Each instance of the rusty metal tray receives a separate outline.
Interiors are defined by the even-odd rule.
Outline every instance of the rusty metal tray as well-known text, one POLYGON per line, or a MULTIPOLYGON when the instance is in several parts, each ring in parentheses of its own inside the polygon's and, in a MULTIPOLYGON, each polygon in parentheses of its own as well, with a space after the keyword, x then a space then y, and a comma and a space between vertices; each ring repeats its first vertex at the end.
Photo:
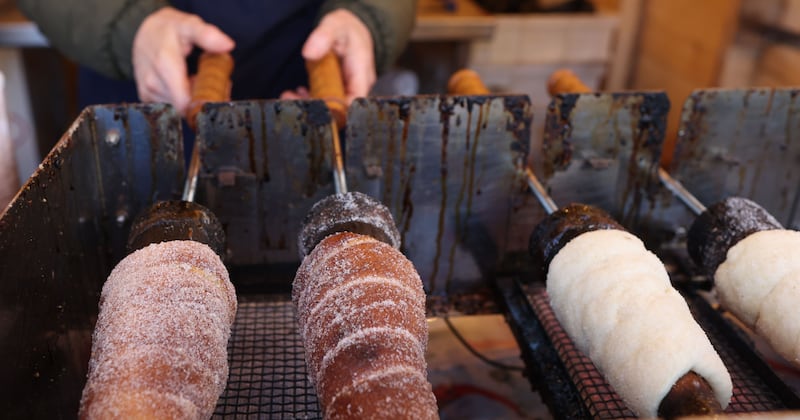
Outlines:
MULTIPOLYGON (((548 402, 555 417, 582 417, 592 412, 557 351, 563 347, 544 326, 548 314, 533 309, 541 293, 529 283, 536 275, 527 255, 528 234, 545 213, 528 191, 521 165, 528 161, 531 112, 527 97, 419 97, 358 100, 350 109, 352 123, 345 132, 347 173, 352 189, 375 195, 388 204, 405 235, 405 251, 417 265, 427 290, 429 315, 506 312, 511 328, 517 332, 531 381, 548 402)), ((124 246, 132 218, 152 202, 180 197, 185 172, 179 118, 171 108, 158 105, 115 105, 87 108, 74 123, 0 219, 0 341, 0 387, 0 409, 11 418, 74 417, 85 377, 100 288, 108 273, 125 254, 124 246)), ((204 145, 197 199, 221 218, 231 241, 226 260, 242 304, 230 343, 231 381, 217 408, 216 417, 319 417, 316 399, 308 385, 287 293, 298 263, 295 236, 304 213, 319 199, 332 192, 329 118, 321 101, 251 101, 207 105, 197 135, 204 145)), ((602 146, 613 138, 573 125, 569 131, 572 156, 585 156, 590 171, 607 170, 604 194, 590 195, 633 227, 646 228, 676 206, 633 168, 650 167, 658 160, 660 107, 649 108, 644 122, 630 117, 631 110, 642 110, 640 99, 620 94, 614 113, 606 109, 601 120, 627 135, 637 134, 636 127, 654 127, 646 141, 630 141, 611 149, 602 146), (594 143, 603 153, 586 155, 594 143)), ((785 384, 766 380, 749 346, 731 348, 755 374, 756 387, 767 387, 775 397, 763 407, 797 407, 794 393, 784 394, 785 384)), ((555 166, 547 169, 540 160, 536 168, 558 200, 567 200, 580 171, 573 172, 571 181, 555 166)), ((552 128, 564 129, 569 114, 593 103, 579 98, 551 108, 552 128)), ((557 156, 558 137, 548 137, 546 156, 557 156)), ((723 339, 737 339, 734 335, 721 324, 723 339)), ((605 106, 596 102, 586 116, 605 106)), ((712 310, 712 323, 724 321, 712 310)))

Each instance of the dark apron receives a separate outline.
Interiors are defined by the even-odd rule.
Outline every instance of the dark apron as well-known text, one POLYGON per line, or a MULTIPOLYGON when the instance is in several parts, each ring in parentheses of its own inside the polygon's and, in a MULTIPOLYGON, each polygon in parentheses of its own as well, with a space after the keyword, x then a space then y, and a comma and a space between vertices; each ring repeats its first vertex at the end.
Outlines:
MULTIPOLYGON (((238 0, 228 1, 176 0, 171 2, 172 6, 180 10, 198 15, 206 21, 217 26, 237 43, 232 53, 235 63, 232 79, 232 100, 276 98, 285 90, 307 85, 307 75, 301 53, 302 46, 313 28, 322 0, 238 0)), ((122 81, 108 78, 82 66, 79 71, 78 82, 79 89, 78 96, 80 110, 89 105, 128 102, 140 102, 133 81, 122 81)), ((195 73, 198 51, 194 51, 187 60, 190 73, 195 73)), ((184 130, 187 157, 190 150, 193 136, 188 130, 184 130)))

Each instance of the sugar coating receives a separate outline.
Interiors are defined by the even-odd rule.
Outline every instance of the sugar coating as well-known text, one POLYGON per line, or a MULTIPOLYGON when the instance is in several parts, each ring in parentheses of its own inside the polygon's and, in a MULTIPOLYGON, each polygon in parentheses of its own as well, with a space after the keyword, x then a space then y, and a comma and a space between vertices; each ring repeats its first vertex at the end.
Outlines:
POLYGON ((713 275, 719 266, 724 261, 729 250, 740 241, 753 233, 764 230, 783 229, 782 225, 765 209, 756 203, 748 199, 740 197, 729 197, 708 207, 692 224, 688 232, 687 241, 688 251, 699 267, 709 275, 713 275))
POLYGON ((385 205, 368 195, 357 191, 352 191, 347 193, 331 195, 319 201, 309 210, 298 238, 299 251, 301 256, 307 255, 326 236, 342 231, 349 231, 374 237, 387 243, 396 248, 400 247, 400 234, 395 225, 390 211, 385 205))
POLYGON ((746 324, 754 329, 781 355, 796 366, 800 366, 800 317, 794 316, 800 303, 800 258, 797 253, 800 248, 800 232, 791 230, 763 230, 749 235, 729 249, 725 261, 718 267, 714 278, 716 291, 724 308, 730 311, 746 324))
POLYGON ((98 319, 95 327, 87 381, 80 404, 80 418, 210 418, 227 381, 228 369, 226 348, 237 305, 235 291, 222 260, 206 245, 192 241, 171 241, 147 246, 129 255, 116 266, 108 278, 101 293, 98 319))
POLYGON ((548 270, 547 290, 554 313, 579 350, 587 354, 631 409, 642 417, 655 418, 661 402, 679 378, 692 370, 708 382, 721 406, 726 407, 733 392, 730 375, 702 329, 693 318, 686 302, 671 285, 666 270, 658 258, 647 250, 639 239, 625 231, 609 229, 584 233, 569 241, 553 258, 548 270))
POLYGON ((428 334, 425 312, 425 296, 419 276, 412 264, 396 248, 365 235, 343 232, 328 236, 304 259, 295 278, 292 295, 297 314, 300 334, 304 342, 310 378, 315 385, 326 418, 438 418, 438 408, 426 375, 425 352, 428 334))
POLYGON ((399 368, 385 370, 380 374, 343 389, 327 406, 324 412, 325 418, 332 419, 433 419, 438 418, 438 413, 430 408, 436 406, 436 401, 430 385, 423 373, 399 368))

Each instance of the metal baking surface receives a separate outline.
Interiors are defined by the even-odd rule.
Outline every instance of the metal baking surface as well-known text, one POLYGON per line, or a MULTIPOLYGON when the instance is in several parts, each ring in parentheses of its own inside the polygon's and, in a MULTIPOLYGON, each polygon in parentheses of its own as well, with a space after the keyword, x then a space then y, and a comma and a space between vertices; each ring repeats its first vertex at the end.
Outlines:
POLYGON ((499 271, 511 265, 515 254, 526 255, 528 234, 544 213, 534 205, 521 170, 526 158, 532 116, 529 99, 524 96, 417 96, 413 97, 373 98, 358 99, 350 106, 346 139, 346 166, 350 189, 361 191, 379 199, 391 210, 402 236, 402 250, 418 269, 429 297, 429 312, 437 313, 453 310, 467 313, 482 312, 482 307, 492 302, 488 281, 499 271))
POLYGON ((228 345, 228 356, 230 363, 230 371, 226 388, 218 402, 213 418, 281 418, 304 419, 322 417, 316 393, 309 379, 306 368, 303 343, 299 335, 291 298, 285 294, 268 295, 248 295, 240 298, 235 321, 228 345))
POLYGON ((297 238, 304 217, 313 204, 334 192, 331 161, 332 147, 329 112, 323 101, 242 101, 238 102, 207 104, 198 116, 198 137, 202 142, 201 166, 198 184, 198 201, 203 203, 215 213, 225 228, 228 239, 228 253, 226 262, 232 265, 299 265, 297 238))
POLYGON ((800 228, 800 215, 797 210, 800 192, 800 142, 796 139, 800 131, 800 89, 784 89, 697 90, 691 94, 683 107, 674 164, 670 172, 707 206, 730 196, 747 197, 762 205, 784 225, 796 229, 800 228))
POLYGON ((98 308, 99 292, 110 271, 125 254, 125 245, 132 218, 153 201, 180 198, 184 169, 179 116, 170 108, 159 105, 94 106, 83 111, 26 184, 0 221, 0 310, 0 390, 0 409, 8 418, 69 418, 75 416, 87 369, 93 328, 98 308))
POLYGON ((653 183, 650 173, 657 168, 669 109, 669 100, 664 92, 645 93, 612 93, 562 94, 554 97, 547 111, 541 158, 533 161, 535 171, 557 204, 564 205, 574 202, 594 205, 607 211, 625 226, 632 229, 637 227, 640 210, 653 183))

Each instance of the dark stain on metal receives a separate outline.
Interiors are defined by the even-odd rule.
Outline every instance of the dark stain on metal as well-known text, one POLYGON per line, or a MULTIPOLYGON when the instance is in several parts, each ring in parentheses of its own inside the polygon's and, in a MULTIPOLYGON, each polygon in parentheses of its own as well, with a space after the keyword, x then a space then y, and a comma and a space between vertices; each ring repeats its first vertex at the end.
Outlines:
POLYGON ((414 211, 414 205, 411 197, 412 193, 411 185, 416 171, 416 165, 412 163, 409 165, 408 172, 405 182, 405 186, 403 190, 403 197, 401 215, 401 221, 402 229, 400 229, 401 233, 401 244, 404 243, 405 236, 409 230, 414 211))
MULTIPOLYGON (((513 95, 503 97, 503 106, 505 111, 509 117, 507 121, 506 130, 512 134, 516 141, 512 142, 511 147, 514 152, 522 153, 522 158, 521 162, 524 162, 529 152, 530 130, 532 121, 532 117, 530 113, 530 103, 526 96, 513 95)), ((471 110, 472 104, 479 104, 482 111, 485 103, 489 105, 489 102, 482 102, 487 98, 473 98, 468 101, 471 110)), ((488 119, 483 121, 481 128, 486 129, 488 123, 488 119)))
MULTIPOLYGON (((767 146, 760 149, 760 155, 756 160, 754 173, 750 184, 751 188, 748 197, 756 197, 757 187, 759 186, 764 164, 769 162, 765 162, 769 153, 769 143, 767 146)), ((769 94, 764 111, 760 119, 759 138, 762 142, 768 140, 767 129, 767 124, 770 119, 775 93, 775 89, 769 89, 769 94)))
POLYGON ((241 123, 246 133, 248 145, 249 169, 251 173, 257 174, 257 172, 255 142, 255 136, 253 131, 252 117, 249 106, 241 113, 243 119, 241 123))
POLYGON ((542 148, 542 152, 544 156, 543 162, 544 176, 549 178, 557 171, 566 169, 571 162, 574 148, 570 141, 572 129, 571 120, 571 114, 577 103, 579 95, 575 94, 563 94, 561 95, 556 95, 549 105, 545 123, 542 148))
POLYGON ((397 125, 397 113, 392 112, 389 117, 389 123, 387 128, 388 132, 388 137, 385 143, 386 147, 386 153, 387 159, 384 160, 385 169, 384 174, 384 203, 390 208, 394 208, 394 199, 393 190, 395 170, 394 166, 397 149, 397 141, 396 137, 397 125))
MULTIPOLYGON (((691 161, 695 160, 699 161, 703 160, 704 150, 701 149, 699 143, 700 139, 706 136, 708 132, 708 128, 705 117, 708 111, 703 102, 703 96, 697 92, 693 92, 686 101, 686 106, 690 108, 688 112, 688 116, 682 116, 681 125, 677 135, 678 137, 676 142, 673 162, 691 161)), ((683 109, 684 115, 687 115, 687 110, 683 109)))
MULTIPOLYGON (((474 169, 471 164, 474 164, 474 160, 471 160, 470 147, 470 138, 472 127, 472 111, 468 109, 467 125, 465 131, 465 146, 467 150, 463 157, 462 179, 460 183, 460 188, 454 206, 455 217, 454 222, 454 230, 453 239, 448 254, 448 269, 445 278, 445 294, 449 294, 451 290, 452 277, 455 263, 455 252, 459 243, 465 239, 466 233, 464 229, 462 235, 462 217, 461 210, 465 195, 468 194, 467 190, 470 176, 474 169)), ((480 118, 476 123, 476 133, 480 128, 480 118)), ((463 219, 468 219, 468 216, 463 219)))
MULTIPOLYGON (((491 96, 477 95, 471 95, 465 97, 467 110, 471 113, 475 105, 481 107, 491 99, 491 96)), ((517 103, 519 96, 513 97, 510 96, 506 98, 510 102, 517 103)), ((516 109, 516 105, 512 104, 506 106, 516 109)))
POLYGON ((95 114, 90 117, 92 118, 87 118, 89 125, 93 155, 92 154, 93 159, 95 176, 97 191, 99 195, 99 200, 101 204, 102 214, 103 217, 107 217, 105 202, 106 203, 104 188, 103 175, 101 167, 100 146, 100 140, 97 135, 97 127, 95 114))
POLYGON ((400 220, 401 244, 404 243, 406 233, 408 232, 413 214, 414 208, 411 197, 412 191, 411 185, 416 171, 416 164, 407 162, 407 147, 410 121, 410 117, 408 111, 404 112, 400 111, 398 117, 403 125, 401 139, 401 152, 400 156, 401 168, 401 187, 403 192, 402 197, 402 205, 400 213, 400 220))
POLYGON ((411 113, 411 107, 413 98, 409 97, 404 97, 399 96, 395 97, 387 98, 386 103, 394 107, 397 111, 397 118, 401 120, 408 121, 409 117, 411 113))
POLYGON ((661 147, 666 129, 666 118, 669 108, 668 98, 663 94, 628 94, 631 110, 631 124, 635 125, 632 129, 634 135, 631 153, 628 163, 628 174, 619 205, 622 224, 630 228, 638 225, 639 221, 638 211, 641 207, 643 198, 647 195, 653 204, 655 198, 654 193, 658 190, 654 175, 659 164, 661 147))
POLYGON ((448 168, 447 161, 447 151, 450 128, 450 119, 453 115, 454 105, 448 97, 442 95, 439 99, 440 124, 442 124, 441 145, 440 172, 441 199, 439 208, 438 225, 432 274, 431 272, 428 292, 431 293, 434 291, 439 268, 439 261, 442 251, 441 247, 445 226, 445 216, 447 204, 447 194, 448 196, 447 181, 448 168))
MULTIPOLYGON (((797 110, 796 105, 797 95, 800 90, 796 89, 792 89, 790 93, 790 99, 784 131, 784 141, 782 145, 782 150, 788 150, 793 138, 792 122, 796 121, 797 110)), ((791 192, 795 194, 792 198, 789 214, 789 220, 797 220, 798 203, 800 205, 800 185, 791 192)), ((789 174, 787 174, 787 180, 791 173, 791 169, 789 169, 789 174)))
POLYGON ((269 183, 271 179, 270 175, 269 158, 269 146, 267 129, 267 125, 266 123, 267 119, 266 110, 264 106, 260 106, 261 114, 260 126, 261 132, 262 154, 262 182, 269 183))

